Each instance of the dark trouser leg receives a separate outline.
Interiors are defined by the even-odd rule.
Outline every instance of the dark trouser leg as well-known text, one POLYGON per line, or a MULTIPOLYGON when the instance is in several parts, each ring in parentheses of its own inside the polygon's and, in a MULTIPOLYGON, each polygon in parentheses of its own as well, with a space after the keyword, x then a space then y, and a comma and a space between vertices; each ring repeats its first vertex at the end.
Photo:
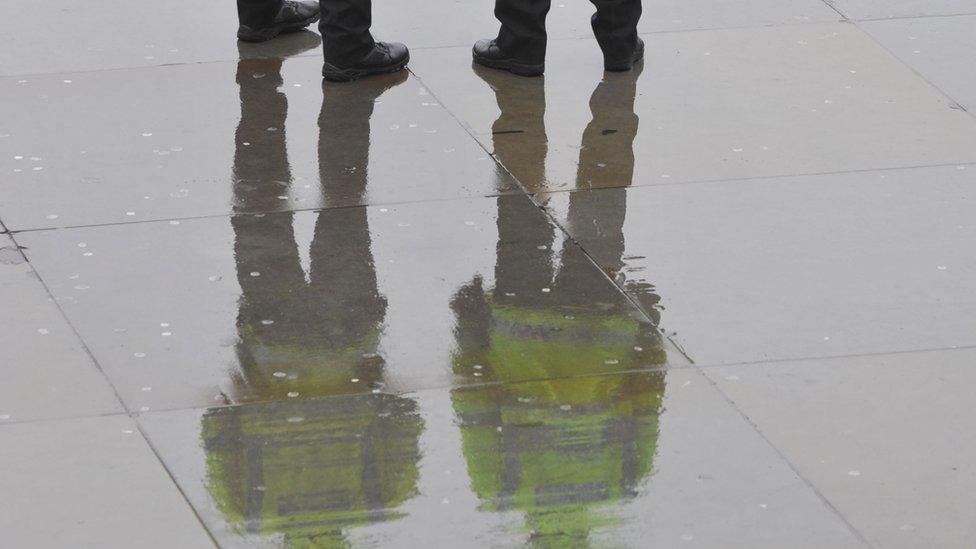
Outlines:
POLYGON ((257 29, 270 26, 282 5, 282 0, 237 0, 238 13, 240 24, 257 29))
POLYGON ((551 0, 496 0, 495 14, 501 25, 497 40, 498 45, 505 53, 516 56, 521 60, 534 63, 544 62, 547 39, 545 27, 545 20, 551 5, 551 0))
POLYGON ((606 59, 616 60, 629 58, 634 53, 637 43, 637 25, 642 13, 641 0, 590 0, 598 8, 591 20, 592 27, 606 59))
POLYGON ((365 57, 373 48, 374 40, 369 31, 371 24, 371 0, 321 0, 321 10, 320 33, 323 39, 324 54, 326 61, 340 67, 351 65, 365 57))

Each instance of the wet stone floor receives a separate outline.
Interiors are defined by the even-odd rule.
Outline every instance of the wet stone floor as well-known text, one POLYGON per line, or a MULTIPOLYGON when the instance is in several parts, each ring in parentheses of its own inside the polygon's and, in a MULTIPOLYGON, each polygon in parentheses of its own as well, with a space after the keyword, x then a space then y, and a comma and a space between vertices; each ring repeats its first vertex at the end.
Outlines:
POLYGON ((976 434, 976 115, 976 4, 968 0, 645 0, 641 26, 648 57, 630 73, 606 73, 586 22, 592 7, 582 0, 553 4, 546 77, 529 80, 470 66, 470 43, 495 31, 490 5, 469 0, 376 0, 376 34, 412 45, 411 71, 346 85, 321 83, 319 36, 305 31, 259 46, 236 44, 233 6, 180 0, 135 10, 130 0, 52 0, 43 11, 25 2, 9 4, 0 71, 0 547, 595 547, 680 548, 971 547, 976 534, 976 434), (449 11, 464 25, 430 26, 449 11))

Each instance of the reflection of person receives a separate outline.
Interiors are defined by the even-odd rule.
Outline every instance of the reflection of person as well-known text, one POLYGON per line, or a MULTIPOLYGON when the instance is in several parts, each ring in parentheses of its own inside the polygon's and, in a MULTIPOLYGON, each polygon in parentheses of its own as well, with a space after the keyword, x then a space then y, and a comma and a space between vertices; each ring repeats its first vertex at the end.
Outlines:
MULTIPOLYGON (((622 274, 624 247, 623 227, 626 214, 627 187, 632 185, 635 161, 633 147, 640 120, 635 112, 636 86, 644 65, 638 63, 631 72, 620 74, 606 73, 592 93, 589 104, 592 117, 582 135, 575 185, 577 191, 601 189, 598 193, 574 192, 569 195, 567 229, 577 240, 589 243, 587 253, 631 294, 638 297, 647 314, 657 323, 659 319, 658 298, 651 285, 643 281, 624 279, 622 274)), ((496 72, 475 67, 475 72, 493 89, 500 114, 492 127, 494 155, 530 193, 541 193, 551 188, 545 170, 548 142, 545 125, 546 98, 544 80, 536 79, 513 82, 496 72)))
MULTIPOLYGON (((561 255, 553 255, 554 229, 529 201, 498 198, 498 244, 493 289, 477 278, 457 292, 451 304, 457 318, 454 372, 468 382, 508 382, 482 389, 453 391, 451 398, 461 426, 463 446, 473 486, 488 510, 519 510, 525 514, 531 542, 536 546, 585 547, 592 529, 613 523, 601 507, 635 495, 638 483, 650 472, 658 434, 658 417, 665 388, 665 374, 656 369, 667 360, 660 335, 651 323, 636 319, 612 304, 620 301, 619 291, 601 278, 588 258, 567 238, 561 255), (651 369, 643 374, 590 375, 651 369)), ((539 186, 545 172, 544 96, 541 85, 516 90, 495 85, 502 113, 493 128, 495 154, 504 165, 518 165, 515 175, 530 189, 539 186)), ((605 173, 587 166, 605 154, 616 161, 612 170, 626 186, 633 169, 632 143, 637 127, 636 115, 616 110, 629 94, 633 103, 633 79, 602 81, 592 97, 593 120, 585 132, 577 179, 581 186, 605 173)), ((597 232, 602 255, 619 267, 623 248, 623 189, 615 189, 605 208, 586 197, 570 196, 570 225, 585 224, 597 232)))
MULTIPOLYGON (((497 38, 478 41, 474 46, 473 52, 474 62, 487 67, 505 70, 524 76, 538 76, 544 73, 547 41, 545 22, 552 0, 495 0, 495 14, 501 24, 497 38)), ((644 44, 637 34, 637 26, 642 11, 641 0, 591 0, 596 7, 596 12, 591 19, 592 28, 603 53, 605 69, 611 71, 629 71, 634 63, 643 57, 644 44)))
MULTIPOLYGON (((239 369, 232 373, 232 401, 276 401, 212 410, 204 415, 202 435, 207 457, 209 489, 225 517, 252 533, 281 534, 289 546, 340 546, 345 527, 394 518, 394 508, 414 494, 418 470, 418 438, 423 426, 412 400, 383 394, 325 399, 308 399, 379 388, 383 383, 385 361, 376 353, 387 301, 378 291, 366 214, 363 207, 321 211, 317 215, 307 278, 298 255, 292 212, 252 215, 244 212, 269 211, 291 181, 285 137, 286 97, 279 92, 281 59, 245 59, 238 66, 242 115, 235 139, 234 187, 236 215, 232 217, 238 278, 242 290, 237 323, 239 369)), ((375 80, 354 94, 326 93, 323 100, 319 148, 321 184, 326 195, 338 188, 344 193, 364 193, 368 178, 369 122, 374 101, 384 90, 405 80, 405 73, 375 80)))
POLYGON ((261 42, 269 40, 281 34, 303 29, 321 18, 320 29, 323 39, 324 56, 323 75, 326 79, 337 81, 354 80, 364 76, 393 72, 403 69, 409 60, 409 53, 405 45, 397 43, 376 42, 370 32, 371 22, 371 0, 237 0, 240 25, 237 36, 240 40, 250 42, 261 42))

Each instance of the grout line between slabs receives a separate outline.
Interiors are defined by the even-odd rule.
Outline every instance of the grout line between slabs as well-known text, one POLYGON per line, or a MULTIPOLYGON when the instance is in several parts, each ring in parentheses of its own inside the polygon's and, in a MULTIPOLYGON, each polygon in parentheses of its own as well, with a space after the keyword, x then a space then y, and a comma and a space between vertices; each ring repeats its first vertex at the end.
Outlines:
POLYGON ((136 425, 144 442, 153 453, 173 484, 180 494, 184 502, 189 508, 215 547, 219 547, 216 539, 171 472, 149 439, 137 419, 122 397, 116 386, 107 374, 84 339, 68 316, 42 276, 34 267, 18 242, 14 233, 7 234, 25 261, 29 265, 48 297, 58 310, 59 314, 71 331, 84 353, 111 389, 123 411, 115 414, 104 414, 93 417, 124 415, 128 416, 136 425))
POLYGON ((976 120, 976 113, 973 113, 951 95, 933 82, 886 45, 876 38, 867 30, 861 26, 860 21, 850 20, 851 24, 902 66, 907 69, 918 78, 927 84, 931 89, 935 91, 950 103, 950 108, 963 111, 972 119, 976 120))
POLYGON ((720 387, 699 367, 695 367, 709 385, 713 387, 718 393, 737 413, 779 457, 802 482, 820 499, 821 503, 831 511, 848 529, 853 535, 867 547, 874 547, 868 540, 847 518, 806 476, 802 474, 798 468, 762 431, 757 424, 750 419, 720 387))

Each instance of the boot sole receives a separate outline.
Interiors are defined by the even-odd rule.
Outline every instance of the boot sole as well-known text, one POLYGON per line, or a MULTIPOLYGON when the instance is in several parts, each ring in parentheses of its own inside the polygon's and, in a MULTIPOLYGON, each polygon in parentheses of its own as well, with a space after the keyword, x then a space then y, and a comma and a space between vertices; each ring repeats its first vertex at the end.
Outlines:
POLYGON ((292 23, 284 24, 262 29, 255 29, 242 25, 239 28, 237 35, 238 39, 245 42, 256 43, 264 42, 272 39, 281 34, 297 32, 304 29, 319 20, 321 14, 317 14, 302 21, 292 23))
POLYGON ((329 81, 336 82, 347 82, 354 81, 368 76, 395 73, 406 68, 410 58, 408 53, 404 60, 395 64, 383 67, 360 69, 353 68, 347 69, 342 69, 327 62, 324 63, 322 71, 323 78, 329 81))
POLYGON ((504 70, 520 76, 531 77, 539 76, 543 75, 545 68, 545 64, 536 64, 524 63, 512 60, 499 60, 487 59, 474 55, 473 60, 476 64, 493 69, 504 70))

